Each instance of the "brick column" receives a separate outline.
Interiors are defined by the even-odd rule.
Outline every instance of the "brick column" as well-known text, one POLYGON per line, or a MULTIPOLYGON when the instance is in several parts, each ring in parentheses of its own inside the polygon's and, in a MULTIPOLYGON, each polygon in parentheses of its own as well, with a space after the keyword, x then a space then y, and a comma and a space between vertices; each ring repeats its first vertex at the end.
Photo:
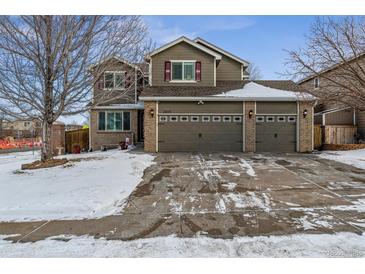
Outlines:
POLYGON ((156 146, 157 140, 157 127, 158 107, 158 103, 154 101, 149 101, 151 102, 144 102, 144 150, 147 152, 157 152, 157 148, 156 146), (155 111, 154 112, 153 118, 151 115, 151 110, 155 111))
POLYGON ((299 128, 299 152, 309 152, 313 150, 313 102, 309 101, 300 101, 299 104, 298 122, 299 128), (303 114, 304 110, 307 110, 307 115, 304 119, 303 114))
POLYGON ((255 102, 244 102, 245 106, 244 105, 245 113, 245 117, 244 115, 245 121, 245 152, 255 152, 256 148, 256 119, 255 115, 256 113, 255 106, 255 102), (251 118, 249 118, 249 114, 250 110, 252 110, 254 114, 251 118))

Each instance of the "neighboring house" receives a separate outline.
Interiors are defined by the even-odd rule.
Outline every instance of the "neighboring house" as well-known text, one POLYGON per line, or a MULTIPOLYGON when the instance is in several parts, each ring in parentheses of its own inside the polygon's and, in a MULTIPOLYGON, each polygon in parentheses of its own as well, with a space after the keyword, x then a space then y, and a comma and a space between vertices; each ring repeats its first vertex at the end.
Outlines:
POLYGON ((39 121, 33 120, 22 120, 6 121, 4 120, 2 124, 2 128, 4 129, 13 130, 19 130, 23 131, 27 130, 28 131, 37 129, 41 128, 41 124, 39 121))
POLYGON ((82 129, 83 127, 82 125, 74 124, 66 124, 65 127, 65 131, 70 131, 82 129))
MULTIPOLYGON (((315 108, 314 123, 322 126, 339 125, 357 125, 358 139, 365 140, 365 111, 361 111, 353 108, 339 101, 338 98, 325 98, 327 99, 318 100, 318 103, 315 108)), ((325 77, 330 77, 332 72, 332 76, 341 73, 342 65, 338 64, 326 69, 315 75, 307 77, 299 81, 298 84, 313 94, 320 94, 325 95, 328 89, 334 89, 325 77)), ((365 58, 365 54, 360 57, 365 58)), ((351 63, 352 59, 348 61, 351 63)), ((362 62, 364 59, 360 59, 362 62)), ((336 92, 330 92, 334 94, 336 92)))
POLYGON ((192 40, 185 37, 181 37, 151 52, 146 58, 149 65, 149 87, 144 88, 139 98, 144 104, 144 146, 146 151, 153 152, 184 151, 202 151, 211 152, 215 151, 260 152, 305 152, 313 150, 313 106, 315 101, 314 97, 306 94, 305 90, 291 81, 247 81, 247 70, 248 62, 200 38, 192 40))
POLYGON ((119 58, 109 58, 91 68, 91 71, 96 79, 93 91, 93 95, 92 106, 90 112, 90 138, 89 143, 91 149, 99 149, 103 146, 114 146, 127 139, 128 137, 131 144, 143 141, 143 103, 138 102, 138 95, 145 84, 145 76, 146 67, 128 63, 127 61, 119 58))

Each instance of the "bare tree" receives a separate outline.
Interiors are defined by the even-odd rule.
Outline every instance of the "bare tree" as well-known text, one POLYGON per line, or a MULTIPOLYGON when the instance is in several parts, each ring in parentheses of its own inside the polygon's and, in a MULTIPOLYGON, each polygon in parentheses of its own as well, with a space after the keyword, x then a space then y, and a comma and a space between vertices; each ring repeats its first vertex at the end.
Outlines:
POLYGON ((261 71, 258 66, 251 62, 250 63, 246 70, 249 76, 249 80, 258 80, 262 79, 262 76, 261 71))
POLYGON ((306 38, 306 42, 304 46, 296 50, 287 51, 288 55, 286 76, 291 76, 294 80, 305 79, 306 77, 319 76, 320 84, 320 88, 311 91, 312 94, 323 100, 334 100, 359 109, 364 111, 365 107, 365 17, 351 17, 337 18, 321 17, 316 19, 315 23, 311 26, 310 33, 306 38))
MULTIPOLYGON (((139 55, 146 43, 147 29, 140 17, 136 16, 0 16, 0 109, 5 115, 19 119, 36 119, 42 122, 42 137, 43 141, 41 157, 42 161, 52 158, 51 143, 51 127, 60 115, 71 115, 83 112, 89 108, 92 94, 92 89, 105 70, 105 66, 99 66, 90 73, 89 67, 93 64, 97 64, 110 57, 117 56, 134 61, 140 59, 139 55)), ((120 92, 120 98, 128 94, 128 90, 120 92)))

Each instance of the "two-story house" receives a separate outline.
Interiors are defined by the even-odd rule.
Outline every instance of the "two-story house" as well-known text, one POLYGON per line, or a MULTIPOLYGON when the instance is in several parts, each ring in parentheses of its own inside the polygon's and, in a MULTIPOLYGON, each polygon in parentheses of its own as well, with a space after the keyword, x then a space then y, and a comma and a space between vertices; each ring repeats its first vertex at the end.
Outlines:
POLYGON ((130 144, 143 141, 143 103, 138 100, 138 95, 148 79, 146 64, 132 64, 125 60, 120 58, 113 57, 105 60, 91 67, 90 70, 96 80, 94 85, 91 105, 90 116, 89 144, 92 150, 97 150, 104 146, 117 146, 120 142, 125 141, 128 137, 130 144))
POLYGON ((182 37, 155 50, 145 57, 149 65, 149 86, 143 89, 139 99, 144 102, 144 146, 146 151, 153 152, 186 151, 204 151, 287 152, 304 152, 313 150, 313 107, 315 98, 307 94, 305 90, 291 81, 252 81, 244 80, 247 75, 246 70, 248 62, 200 38, 193 40, 182 37))
POLYGON ((345 74, 348 66, 356 68, 360 63, 364 68, 365 64, 365 54, 363 54, 356 62, 350 59, 346 64, 337 64, 321 71, 317 74, 301 79, 298 84, 313 94, 318 94, 318 97, 323 97, 317 101, 319 102, 315 108, 314 123, 322 126, 347 125, 353 125, 357 126, 358 139, 365 141, 365 112, 355 108, 353 108, 343 102, 339 102, 338 94, 344 94, 343 88, 330 82, 328 79, 336 78, 334 75, 345 74))

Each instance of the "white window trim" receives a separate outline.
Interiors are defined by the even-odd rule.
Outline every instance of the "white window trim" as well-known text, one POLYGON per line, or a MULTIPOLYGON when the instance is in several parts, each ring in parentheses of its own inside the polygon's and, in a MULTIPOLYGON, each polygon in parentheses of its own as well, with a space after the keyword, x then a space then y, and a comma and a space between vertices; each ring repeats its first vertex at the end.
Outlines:
POLYGON ((210 122, 211 120, 210 116, 202 116, 202 122, 210 122))
POLYGON ((320 78, 319 77, 315 77, 313 81, 314 81, 313 85, 314 83, 314 88, 317 89, 320 87, 320 78), (316 79, 318 82, 318 86, 316 86, 316 79))
POLYGON ((286 122, 286 117, 284 116, 277 116, 277 122, 282 123, 286 122), (281 117, 283 119, 284 120, 280 121, 281 117))
POLYGON ((189 117, 187 116, 181 116, 179 117, 180 119, 179 118, 180 122, 190 122, 189 121, 189 117), (186 120, 184 121, 183 120, 183 118, 186 118, 186 120))
POLYGON ((275 117, 273 116, 266 116, 266 122, 271 123, 275 122, 275 117), (269 121, 269 119, 272 119, 272 121, 269 121))
POLYGON ((105 71, 103 75, 104 81, 104 86, 103 90, 125 90, 125 86, 126 82, 125 75, 126 71, 105 71), (112 73, 113 75, 113 88, 109 88, 105 87, 105 74, 108 73, 112 73), (122 83, 122 87, 115 88, 115 74, 122 74, 123 79, 122 83))
POLYGON ((194 116, 196 115, 190 117, 190 122, 199 122, 199 116, 194 116), (192 119, 197 118, 197 120, 195 121, 192 119))
POLYGON ((227 122, 225 123, 229 122, 232 122, 232 117, 230 116, 223 116, 223 122, 227 122), (228 120, 224 120, 227 118, 230 118, 228 120))
POLYGON ((265 117, 263 116, 257 115, 256 118, 256 122, 261 123, 265 122, 265 117), (261 121, 259 120, 262 119, 261 121))
POLYGON ((174 115, 170 116, 169 117, 169 122, 178 122, 179 121, 178 116, 174 115), (172 120, 172 118, 176 118, 176 120, 172 120))
POLYGON ((296 118, 298 117, 294 116, 288 116, 287 120, 289 123, 293 123, 296 122, 297 119, 296 118), (295 119, 292 121, 290 121, 291 118, 295 119))
POLYGON ((168 116, 164 116, 166 115, 162 116, 159 116, 159 122, 168 122, 168 116))
POLYGON ((221 122, 222 121, 221 116, 213 116, 212 118, 212 122, 221 122), (215 118, 218 118, 216 121, 215 118))
POLYGON ((100 132, 113 132, 111 133, 118 132, 131 132, 132 122, 132 116, 131 111, 127 110, 125 111, 101 111, 97 112, 97 131, 100 132), (122 130, 113 130, 107 129, 107 119, 108 113, 122 113, 121 124, 122 122, 122 130), (99 114, 100 112, 104 112, 105 114, 105 128, 104 130, 100 130, 99 127, 99 114), (130 114, 129 120, 130 124, 130 129, 128 130, 124 130, 124 112, 129 112, 130 114))
POLYGON ((197 82, 195 78, 196 62, 196 60, 170 60, 171 68, 170 67, 171 73, 171 78, 169 82, 172 83, 195 83, 197 82), (193 63, 193 75, 194 79, 192 80, 184 80, 186 79, 178 80, 173 80, 173 63, 182 63, 182 78, 184 78, 184 63, 193 63))
POLYGON ((233 116, 233 122, 240 123, 242 122, 242 116, 233 116), (238 121, 236 121, 236 118, 238 118, 238 121))

